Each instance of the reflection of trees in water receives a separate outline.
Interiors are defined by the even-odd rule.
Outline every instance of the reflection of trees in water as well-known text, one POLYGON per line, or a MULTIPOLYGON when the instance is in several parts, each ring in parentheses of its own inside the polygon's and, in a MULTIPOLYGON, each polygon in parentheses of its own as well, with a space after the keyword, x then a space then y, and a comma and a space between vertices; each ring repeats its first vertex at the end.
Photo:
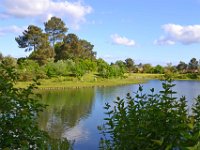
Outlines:
POLYGON ((51 136, 56 137, 61 137, 65 130, 66 130, 75 126, 79 120, 85 118, 91 113, 92 109, 93 100, 94 94, 94 89, 90 88, 86 88, 88 89, 70 89, 66 90, 50 91, 43 91, 41 92, 43 101, 45 104, 49 105, 45 111, 40 114, 39 123, 40 127, 45 130, 49 132, 51 136))

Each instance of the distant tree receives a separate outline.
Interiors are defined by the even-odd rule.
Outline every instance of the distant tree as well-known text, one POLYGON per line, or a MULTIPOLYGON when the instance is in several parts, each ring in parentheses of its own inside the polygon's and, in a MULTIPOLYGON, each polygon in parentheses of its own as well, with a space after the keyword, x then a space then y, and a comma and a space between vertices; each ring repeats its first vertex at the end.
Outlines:
POLYGON ((0 51, 0 63, 3 59, 3 55, 0 51))
POLYGON ((96 52, 93 51, 94 45, 93 45, 89 42, 85 40, 79 40, 79 52, 78 50, 79 54, 78 57, 80 58, 89 59, 93 60, 96 59, 96 52))
POLYGON ((47 34, 43 33, 41 28, 38 27, 33 25, 29 25, 27 30, 24 31, 22 36, 16 37, 15 39, 19 46, 19 48, 25 48, 25 51, 30 51, 34 50, 32 51, 38 50, 42 45, 44 48, 44 45, 48 45, 49 44, 48 42, 48 38, 47 34))
POLYGON ((96 58, 96 52, 93 51, 93 49, 94 45, 93 45, 89 42, 85 40, 79 40, 78 36, 74 34, 71 33, 64 37, 64 39, 62 43, 57 43, 55 46, 55 52, 56 54, 55 59, 56 61, 60 60, 73 59, 88 59, 95 60, 96 58))
POLYGON ((79 40, 78 37, 74 34, 68 34, 68 35, 64 37, 63 44, 62 42, 61 46, 56 49, 55 50, 56 56, 56 60, 63 60, 70 59, 74 59, 77 53, 78 53, 79 43, 78 44, 79 40))
POLYGON ((51 19, 44 23, 45 28, 45 32, 49 35, 49 39, 53 46, 54 48, 55 43, 58 42, 62 41, 65 35, 65 34, 68 30, 68 28, 66 27, 64 22, 59 18, 55 17, 51 17, 51 19))
POLYGON ((187 70, 188 65, 184 62, 182 61, 180 61, 176 68, 177 68, 178 71, 182 73, 185 73, 187 70))
POLYGON ((48 46, 49 47, 40 48, 39 50, 35 51, 34 51, 30 54, 29 58, 38 62, 39 65, 43 65, 47 63, 49 59, 53 59, 55 54, 53 49, 52 48, 48 46))
POLYGON ((141 73, 143 73, 143 65, 144 64, 140 63, 137 65, 136 66, 134 70, 134 72, 141 73))
POLYGON ((134 68, 134 63, 133 59, 129 58, 128 57, 125 61, 125 64, 129 72, 132 72, 134 68))
POLYGON ((97 71, 97 62, 90 59, 80 59, 79 62, 83 64, 85 69, 86 69, 87 72, 93 72, 97 71))
POLYGON ((109 64, 101 58, 100 58, 97 60, 98 72, 101 77, 108 78, 108 73, 109 69, 108 71, 109 67, 109 64))
POLYGON ((121 60, 117 60, 115 63, 115 65, 119 66, 119 67, 124 75, 125 71, 126 73, 126 67, 125 62, 121 60))
POLYGON ((16 40, 20 48, 25 48, 25 51, 34 51, 30 54, 29 58, 35 60, 41 65, 45 64, 46 60, 50 58, 54 58, 54 52, 52 48, 51 49, 50 44, 48 40, 48 36, 47 34, 42 32, 42 29, 36 26, 32 25, 30 25, 27 30, 24 31, 22 36, 19 36, 16 40))
POLYGON ((153 68, 153 72, 151 73, 162 74, 164 73, 164 68, 160 65, 158 65, 153 68))
POLYGON ((124 62, 121 60, 117 60, 115 63, 115 65, 118 65, 120 67, 125 67, 125 62, 124 62))
POLYGON ((86 69, 84 64, 80 62, 81 63, 77 62, 76 62, 74 66, 72 67, 72 71, 73 75, 79 79, 80 80, 82 76, 86 73, 86 69))
POLYGON ((39 66, 38 62, 30 59, 26 59, 20 58, 19 60, 18 58, 17 64, 18 62, 17 68, 17 72, 19 75, 19 76, 18 80, 21 81, 30 81, 36 78, 47 78, 47 77, 44 71, 40 65, 39 66))
POLYGON ((171 73, 175 73, 177 71, 176 67, 171 64, 173 63, 167 63, 167 65, 164 69, 165 73, 167 74, 171 73))
POLYGON ((143 64, 143 72, 146 73, 152 73, 152 68, 154 68, 150 65, 152 64, 143 64))
POLYGON ((14 67, 17 65, 17 59, 14 58, 10 56, 5 56, 4 58, 3 56, 2 63, 3 64, 7 66, 14 67))
POLYGON ((189 73, 190 72, 196 72, 198 69, 198 60, 197 62, 196 58, 192 58, 189 63, 188 66, 189 73))

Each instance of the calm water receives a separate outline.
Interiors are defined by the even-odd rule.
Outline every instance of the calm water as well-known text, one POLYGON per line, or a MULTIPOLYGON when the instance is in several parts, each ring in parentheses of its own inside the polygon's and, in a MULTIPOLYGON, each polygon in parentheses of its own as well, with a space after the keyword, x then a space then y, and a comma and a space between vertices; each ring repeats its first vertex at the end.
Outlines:
MULTIPOLYGON (((51 91, 42 91, 43 101, 46 104, 48 104, 47 110, 42 113, 39 119, 39 123, 41 128, 48 131, 52 137, 58 138, 61 137, 66 137, 70 140, 75 140, 74 147, 75 150, 93 150, 98 149, 98 144, 100 137, 97 126, 102 124, 104 116, 104 111, 103 107, 106 102, 112 103, 113 100, 115 100, 117 96, 124 98, 127 92, 132 93, 137 91, 139 85, 129 85, 125 86, 121 86, 101 88, 93 88, 75 89, 71 89, 51 91)), ((177 98, 183 95, 187 98, 190 107, 194 101, 195 97, 200 94, 200 82, 196 81, 175 81, 176 87, 173 89, 178 92, 177 98)), ((161 82, 157 80, 152 80, 147 83, 143 84, 144 92, 149 92, 150 88, 154 87, 157 92, 162 89, 161 82)))

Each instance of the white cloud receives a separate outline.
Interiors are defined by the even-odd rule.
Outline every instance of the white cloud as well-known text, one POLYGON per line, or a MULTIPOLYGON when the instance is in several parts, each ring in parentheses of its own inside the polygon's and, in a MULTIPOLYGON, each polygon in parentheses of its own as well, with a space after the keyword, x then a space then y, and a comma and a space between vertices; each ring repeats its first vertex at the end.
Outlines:
POLYGON ((85 17, 86 15, 91 13, 92 11, 92 7, 84 4, 80 1, 74 2, 65 1, 41 0, 31 0, 33 1, 25 0, 3 0, 2 6, 6 10, 0 14, 0 16, 9 17, 25 18, 26 17, 39 17, 44 19, 48 19, 52 16, 55 16, 60 17, 67 20, 67 25, 68 25, 74 28, 79 28, 80 23, 85 22, 85 17))
POLYGON ((19 27, 15 25, 11 25, 13 26, 1 27, 0 28, 0 36, 4 36, 3 35, 12 33, 13 35, 13 33, 16 34, 20 34, 24 31, 26 27, 19 27))
POLYGON ((174 45, 175 43, 175 42, 171 40, 166 37, 163 36, 161 37, 157 40, 154 41, 154 44, 159 45, 174 45))
POLYGON ((115 44, 127 46, 135 46, 136 45, 135 41, 127 38, 119 35, 118 34, 114 34, 112 35, 111 36, 112 42, 115 44))
POLYGON ((165 33, 165 36, 160 37, 159 39, 154 41, 155 44, 162 45, 172 45, 176 43, 180 43, 186 45, 197 43, 200 43, 200 25, 194 25, 184 26, 173 24, 165 24, 167 25, 163 25, 162 27, 165 33))
POLYGON ((25 0, 3 0, 3 6, 4 6, 6 11, 5 14, 16 17, 28 17, 40 15, 48 9, 50 2, 49 0, 31 0, 33 1, 25 0))

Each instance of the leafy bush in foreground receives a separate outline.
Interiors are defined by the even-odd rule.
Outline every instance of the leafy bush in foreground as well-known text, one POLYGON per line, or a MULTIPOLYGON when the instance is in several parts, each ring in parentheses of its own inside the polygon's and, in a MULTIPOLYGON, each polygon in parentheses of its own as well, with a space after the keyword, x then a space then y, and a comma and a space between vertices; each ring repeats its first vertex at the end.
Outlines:
POLYGON ((174 150, 185 150, 189 149, 196 150, 200 149, 200 143, 199 145, 200 135, 200 96, 196 97, 196 102, 192 109, 192 112, 188 114, 187 107, 187 103, 185 97, 178 98, 174 97, 175 92, 171 88, 175 86, 171 79, 167 79, 162 83, 163 89, 159 94, 155 94, 153 87, 150 91, 152 92, 149 95, 141 93, 143 92, 142 86, 140 86, 138 92, 135 93, 133 98, 128 92, 126 99, 120 99, 119 97, 113 102, 115 103, 114 107, 107 103, 104 108, 105 108, 107 116, 103 125, 98 127, 102 136, 100 143, 100 149, 117 150, 160 150, 158 149, 165 150, 171 149, 174 150))
POLYGON ((37 122, 38 113, 43 110, 46 106, 39 103, 36 99, 38 99, 37 95, 34 94, 33 91, 36 88, 37 82, 24 89, 19 88, 15 88, 15 83, 18 77, 16 73, 13 68, 7 67, 0 63, 0 149, 58 149, 69 149, 69 143, 67 140, 55 139, 50 138, 46 132, 39 130, 37 122))

